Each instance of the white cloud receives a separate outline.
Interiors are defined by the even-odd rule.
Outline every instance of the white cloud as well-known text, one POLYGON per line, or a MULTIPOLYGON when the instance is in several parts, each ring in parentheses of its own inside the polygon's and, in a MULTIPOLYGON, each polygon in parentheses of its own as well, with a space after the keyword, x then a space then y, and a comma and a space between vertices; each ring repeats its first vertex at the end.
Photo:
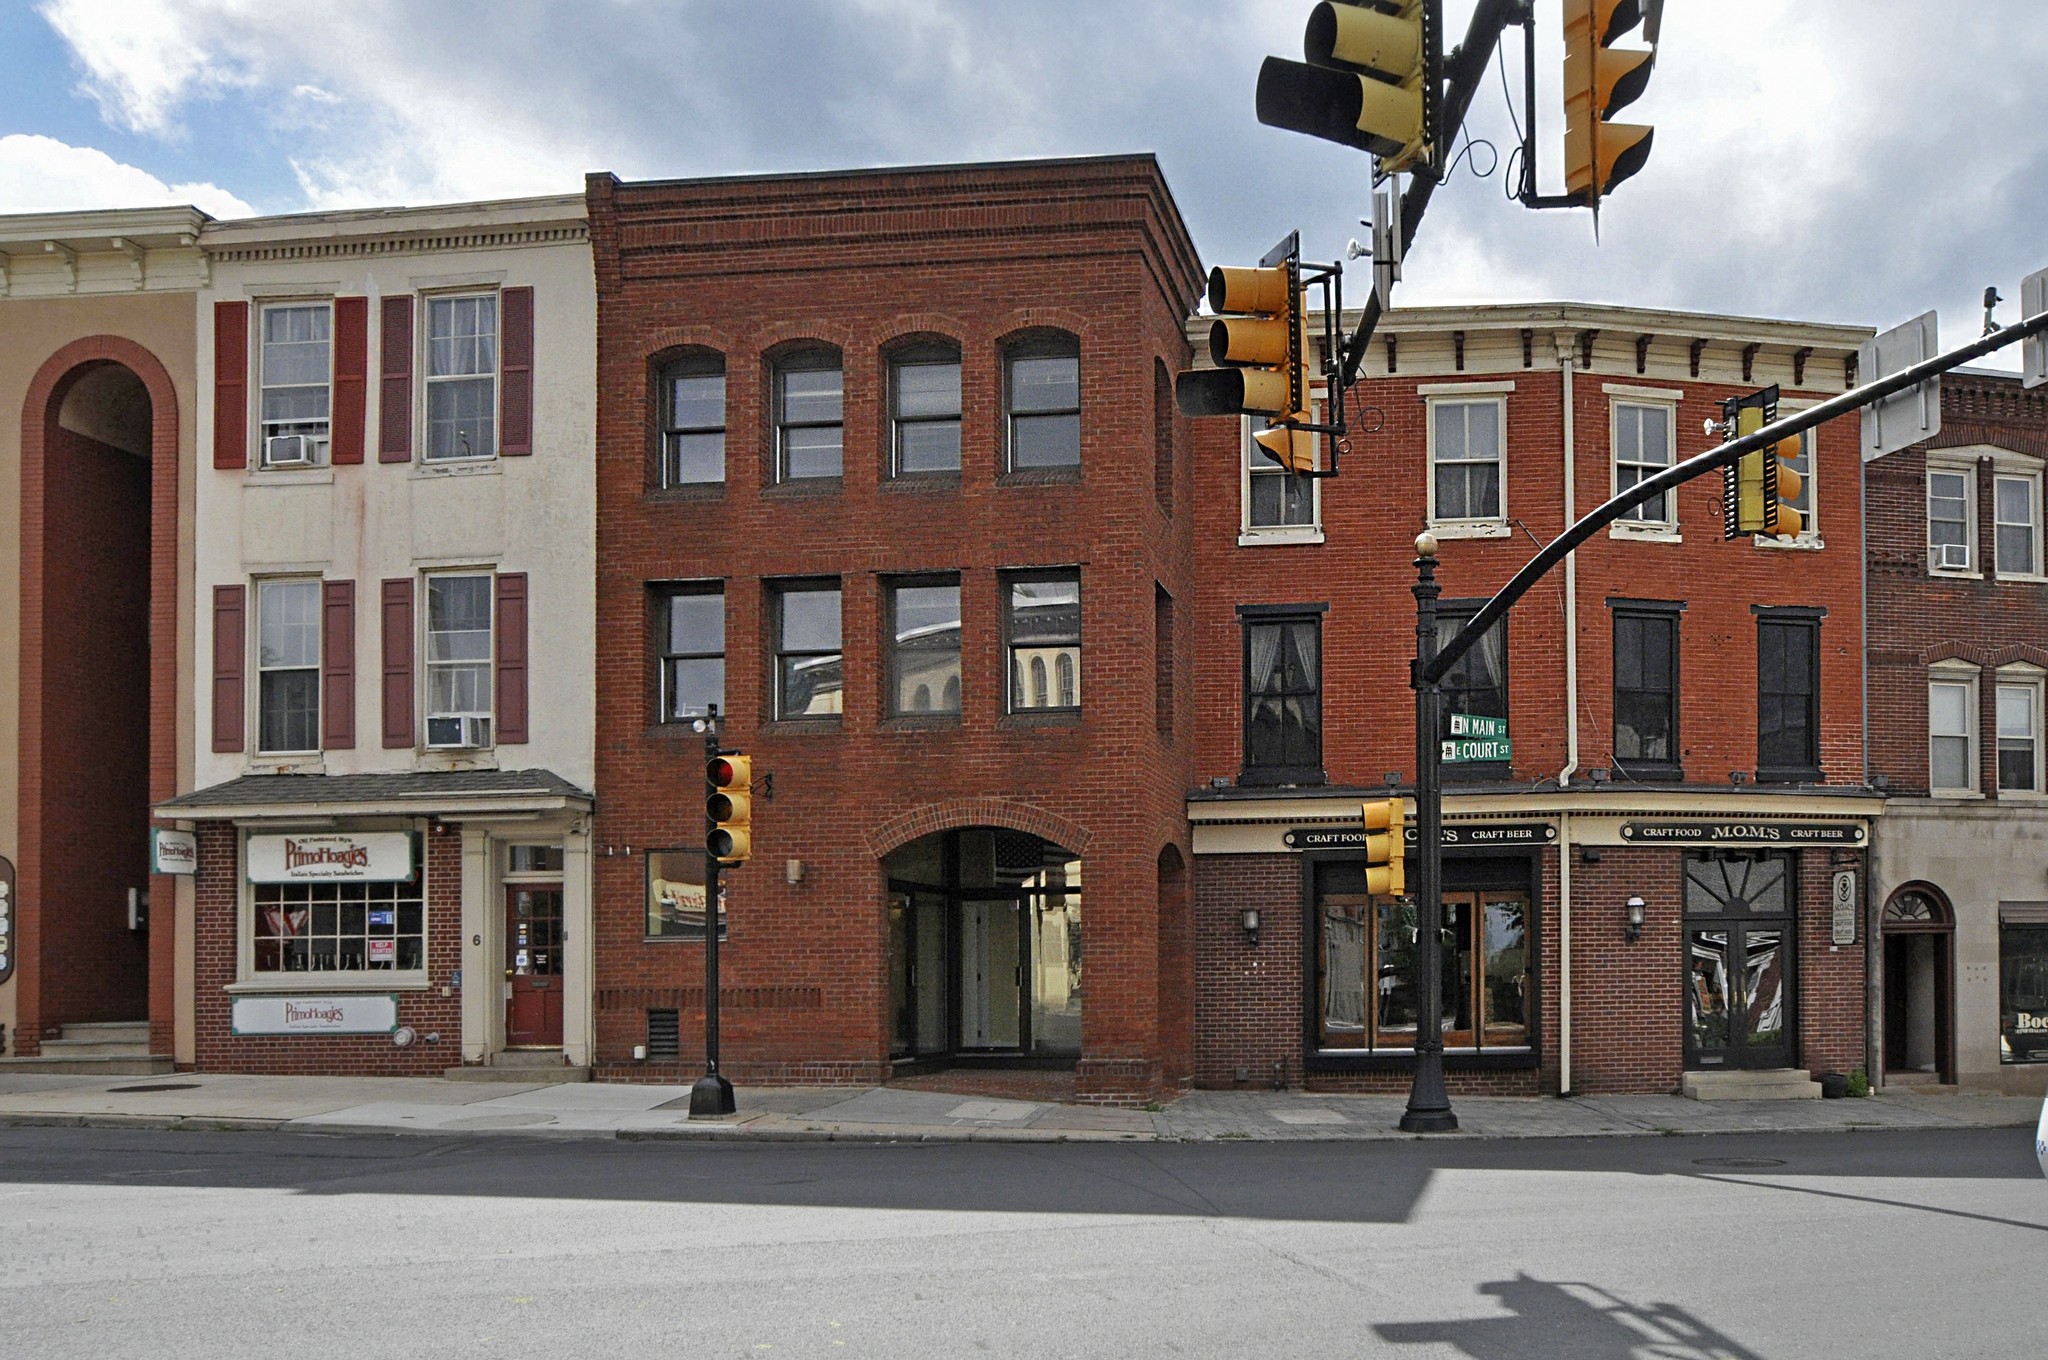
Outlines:
MULTIPOLYGON (((87 73, 82 89, 98 103, 107 122, 143 134, 164 135, 175 131, 175 107, 193 91, 209 92, 249 82, 249 77, 224 59, 228 55, 194 31, 201 13, 153 0, 45 0, 37 11, 70 46, 87 73)), ((233 0, 217 0, 208 8, 231 15, 245 7, 233 0)))
POLYGON ((0 200, 10 212, 54 212, 108 208, 190 204, 218 218, 254 216, 255 209, 231 193, 210 183, 167 184, 144 170, 117 161, 97 149, 73 146, 39 135, 15 134, 0 136, 0 200))

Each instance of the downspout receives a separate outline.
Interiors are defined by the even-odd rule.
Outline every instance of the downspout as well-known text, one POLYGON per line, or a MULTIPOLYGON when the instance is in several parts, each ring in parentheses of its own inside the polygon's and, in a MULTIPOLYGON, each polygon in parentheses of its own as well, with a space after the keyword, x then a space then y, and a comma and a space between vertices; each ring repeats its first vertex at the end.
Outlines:
MULTIPOLYGON (((1876 834, 1866 850, 1862 876, 1865 961, 1865 1069, 1871 1091, 1882 1090, 1884 1062, 1882 1057, 1883 955, 1880 936, 1881 916, 1876 902, 1878 857, 1875 848, 1876 834)), ((1868 506, 1866 464, 1858 458, 1859 502, 1859 572, 1861 599, 1861 646, 1859 654, 1862 696, 1861 728, 1862 742, 1862 783, 1867 790, 1872 782, 1870 755, 1869 658, 1870 642, 1868 568, 1868 506)), ((1817 473, 1819 434, 1816 430, 1812 442, 1817 473)))
MULTIPOLYGON (((1571 842, 1569 813, 1560 813, 1559 929, 1560 933, 1560 1095, 1568 1095, 1572 1092, 1571 842)), ((1567 789, 1579 762, 1579 734, 1576 611, 1576 554, 1566 554, 1564 565, 1565 621, 1565 663, 1567 696, 1567 761, 1556 777, 1560 793, 1567 789)), ((1561 374, 1562 400, 1563 522, 1567 528, 1576 521, 1575 490, 1575 445, 1573 345, 1568 335, 1557 340, 1561 374)))

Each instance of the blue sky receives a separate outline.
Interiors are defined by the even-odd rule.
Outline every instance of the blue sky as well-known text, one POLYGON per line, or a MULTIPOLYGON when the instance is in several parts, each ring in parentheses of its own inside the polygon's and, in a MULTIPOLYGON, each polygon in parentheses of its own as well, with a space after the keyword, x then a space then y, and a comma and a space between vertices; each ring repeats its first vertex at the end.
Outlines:
MULTIPOLYGON (((1248 261, 1294 226, 1312 257, 1337 258, 1368 207, 1368 157, 1256 124, 1251 95, 1263 55, 1298 56, 1307 0, 955 0, 0 0, 0 213, 190 201, 219 216, 576 191, 587 169, 651 178, 1140 151, 1157 153, 1206 262, 1248 261)), ((1597 243, 1585 212, 1529 212, 1503 198, 1504 165, 1479 177, 1514 138, 1497 73, 1480 93, 1467 127, 1482 145, 1435 197, 1396 303, 1580 300, 1886 326, 1938 306, 1948 344, 1976 333, 1986 283, 2016 299, 2020 276, 2048 264, 2048 122, 2039 89, 2048 61, 2048 4, 2021 0, 1668 0, 1657 66, 1646 96, 1623 116, 1658 128, 1651 160, 1604 208, 1597 243)), ((1541 158, 1555 166, 1558 0, 1538 0, 1541 158)), ((1505 69, 1519 105, 1521 39, 1511 29, 1505 69)), ((1450 41, 1462 35, 1473 0, 1447 0, 1450 41)))

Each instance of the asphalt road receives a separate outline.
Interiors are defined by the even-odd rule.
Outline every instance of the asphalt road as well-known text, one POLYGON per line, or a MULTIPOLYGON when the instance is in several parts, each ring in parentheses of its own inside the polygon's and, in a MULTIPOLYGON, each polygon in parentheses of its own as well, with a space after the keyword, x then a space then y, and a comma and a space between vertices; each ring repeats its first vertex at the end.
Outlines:
POLYGON ((2048 1194, 2025 1130, 1419 1143, 728 1145, 21 1128, 0 1133, 0 1356, 12 1358, 506 1356, 1384 1356, 1599 1360, 2039 1355, 2048 1194))

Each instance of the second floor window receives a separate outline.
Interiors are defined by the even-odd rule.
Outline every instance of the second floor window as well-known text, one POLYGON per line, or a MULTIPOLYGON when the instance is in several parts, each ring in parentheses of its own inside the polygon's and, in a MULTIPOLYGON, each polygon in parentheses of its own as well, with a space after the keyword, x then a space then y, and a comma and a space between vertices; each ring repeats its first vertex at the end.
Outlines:
POLYGON ((1010 711, 1017 712, 1040 710, 1079 710, 1081 703, 1081 605, 1079 572, 1057 572, 1015 577, 1008 579, 1005 623, 1009 663, 1010 711))
POLYGON ((2041 572, 2040 498, 2038 478, 2030 475, 1999 474, 1994 479, 1994 509, 1996 569, 1999 576, 2039 576, 2041 572))
POLYGON ((332 308, 327 302, 265 306, 261 313, 261 343, 259 365, 262 467, 314 466, 327 463, 330 433, 332 362, 332 308))
POLYGON ((1815 616, 1766 616, 1759 619, 1758 648, 1758 782, 1817 782, 1821 777, 1818 729, 1819 618, 1815 616))
POLYGON ((258 583, 257 665, 259 674, 258 695, 257 750, 262 753, 293 753, 317 751, 320 747, 321 584, 317 579, 263 581, 258 583))
POLYGON ((1998 767, 1998 787, 2001 792, 2042 792, 2042 746, 2041 741, 2042 687, 2038 679, 2015 683, 2002 681, 1997 686, 1996 708, 1998 767))
POLYGON ((1286 611, 1256 607, 1239 608, 1244 637, 1244 693, 1243 766, 1240 782, 1259 784, 1322 783, 1320 612, 1286 611))
POLYGON ((1614 759, 1630 775, 1676 774, 1680 763, 1678 741, 1678 616, 1675 608, 1653 609, 1637 607, 1616 610, 1614 621, 1614 759))
POLYGON ((487 574, 444 574, 427 577, 427 622, 425 643, 426 743, 429 748, 478 748, 492 745, 493 685, 493 579, 487 574))
POLYGON ((706 715, 713 704, 725 712, 725 596, 719 588, 684 588, 660 597, 663 629, 660 655, 662 704, 661 721, 683 721, 706 715))
POLYGON ((723 357, 713 354, 691 356, 670 366, 662 376, 662 485, 667 487, 722 483, 725 478, 725 373, 723 357))
MULTIPOLYGON (((1438 738, 1449 739, 1451 714, 1462 714, 1505 719, 1509 717, 1507 679, 1508 664, 1505 619, 1496 621, 1443 676, 1438 738)), ((1438 647, 1448 644, 1477 612, 1477 604, 1441 608, 1437 617, 1438 647)), ((1477 761, 1444 765, 1445 778, 1505 778, 1508 773, 1507 762, 1477 761)))
POLYGON ((1005 399, 1007 423, 1008 465, 1012 470, 1077 466, 1080 462, 1080 383, 1078 342, 1069 336, 1024 342, 1010 348, 1005 360, 1005 399))
POLYGON ((1972 678, 1958 677, 1930 680, 1928 692, 1929 788, 1936 792, 1975 792, 1977 788, 1977 764, 1974 744, 1977 725, 1976 689, 1972 678))
POLYGON ((491 457, 497 454, 498 298, 493 294, 429 297, 426 308, 426 460, 435 461, 491 457))
POLYGON ((777 365, 774 380, 776 464, 776 481, 783 482, 815 478, 837 478, 843 476, 843 369, 836 351, 810 350, 791 355, 777 365))
MULTIPOLYGON (((1614 484, 1616 494, 1628 491, 1673 464, 1672 407, 1660 404, 1617 402, 1614 407, 1614 484)), ((1624 520, 1669 526, 1676 521, 1673 492, 1666 490, 1626 514, 1624 520)))
POLYGON ((959 352, 944 346, 926 344, 897 353, 890 366, 891 436, 891 475, 959 472, 961 467, 961 366, 959 352))
POLYGON ((843 709, 843 668, 841 652, 841 591, 837 581, 789 584, 774 590, 775 717, 779 719, 826 718, 839 716, 843 709))
POLYGON ((1440 400, 1430 401, 1431 516, 1434 521, 1501 521, 1504 516, 1504 400, 1471 401, 1440 400))
POLYGON ((1256 441, 1256 435, 1271 427, 1266 416, 1251 416, 1244 421, 1244 442, 1246 465, 1246 528, 1250 530, 1288 528, 1313 528, 1317 523, 1319 480, 1296 475, 1256 441))
POLYGON ((1930 567, 1937 571, 1968 571, 1973 567, 1974 527, 1971 511, 1971 478, 1966 472, 1929 467, 1927 474, 1928 537, 1930 567))
POLYGON ((887 590, 889 617, 889 710, 892 715, 957 714, 961 711, 960 589, 956 579, 892 583, 887 590))

